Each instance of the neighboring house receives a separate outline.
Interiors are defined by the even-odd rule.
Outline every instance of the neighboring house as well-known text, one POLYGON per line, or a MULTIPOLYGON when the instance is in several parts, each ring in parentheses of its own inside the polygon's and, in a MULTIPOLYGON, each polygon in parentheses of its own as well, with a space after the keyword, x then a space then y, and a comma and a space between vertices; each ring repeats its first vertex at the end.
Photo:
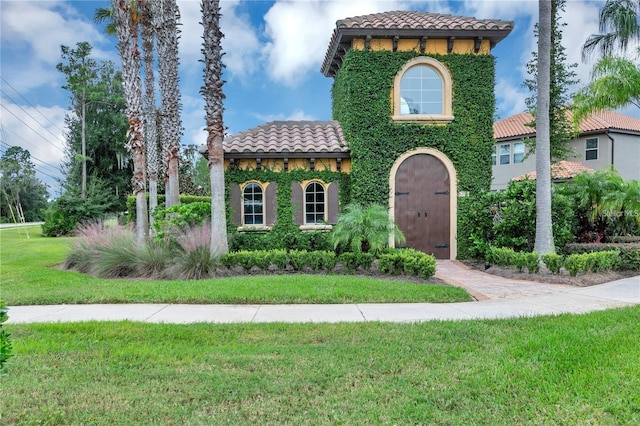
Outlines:
MULTIPOLYGON (((590 169, 599 170, 612 165, 625 180, 640 180, 640 119, 635 118, 611 111, 603 111, 592 115, 579 124, 579 132, 576 138, 567 143, 572 150, 575 157, 567 159, 572 163, 577 163, 590 169)), ((493 173, 492 190, 503 190, 512 179, 529 173, 535 170, 535 154, 526 157, 527 152, 524 140, 528 138, 535 138, 535 128, 526 125, 534 120, 530 113, 521 113, 493 123, 494 135, 496 141, 492 155, 493 173)), ((568 167, 577 170, 577 165, 568 167)))
POLYGON ((469 235, 458 233, 458 222, 465 224, 474 213, 458 202, 458 195, 488 189, 491 182, 490 152, 493 146, 492 118, 495 105, 495 60, 490 50, 513 30, 513 22, 419 12, 395 11, 338 20, 320 71, 333 79, 333 121, 273 122, 227 137, 224 142, 228 195, 235 232, 274 235, 282 228, 292 232, 325 231, 336 222, 341 205, 348 202, 377 203, 389 206, 390 217, 397 222, 407 239, 406 245, 442 258, 453 258, 468 245, 469 235))

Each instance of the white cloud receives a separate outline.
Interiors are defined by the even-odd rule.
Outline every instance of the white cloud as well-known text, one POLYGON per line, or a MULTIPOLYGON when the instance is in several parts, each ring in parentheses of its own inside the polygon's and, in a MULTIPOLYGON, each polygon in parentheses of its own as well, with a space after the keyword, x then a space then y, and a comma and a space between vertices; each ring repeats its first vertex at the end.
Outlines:
MULTIPOLYGON (((304 81, 307 73, 313 71, 318 73, 337 20, 349 17, 385 11, 406 9, 410 6, 408 2, 394 1, 324 1, 320 0, 300 1, 281 0, 276 2, 269 10, 264 18, 266 23, 265 35, 269 40, 265 45, 263 50, 267 63, 267 74, 275 81, 293 88, 304 81)), ((436 11, 443 7, 439 2, 429 2, 430 11, 436 11)), ((423 7, 425 2, 415 2, 423 7)))
POLYGON ((265 122, 278 121, 291 121, 289 120, 298 121, 303 121, 316 120, 313 116, 308 114, 301 110, 296 110, 291 113, 287 115, 283 113, 263 115, 261 114, 255 114, 255 117, 260 120, 265 122))
MULTIPOLYGON (((225 53, 223 61, 230 76, 242 78, 255 71, 258 63, 260 45, 256 29, 251 25, 249 16, 238 11, 239 0, 229 0, 221 2, 221 20, 220 24, 224 37, 222 41, 222 48, 225 53)), ((202 37, 203 31, 200 6, 200 2, 191 0, 180 0, 178 4, 180 9, 182 26, 181 25, 180 56, 181 64, 188 67, 197 66, 202 68, 202 64, 198 61, 202 59, 202 37)))
POLYGON ((18 106, 2 98, 2 122, 3 146, 3 150, 8 146, 19 146, 29 151, 32 157, 32 162, 36 165, 37 177, 51 187, 54 193, 57 186, 54 177, 61 177, 60 165, 64 157, 65 135, 61 125, 67 112, 65 108, 57 106, 50 107, 36 106, 18 106))
POLYGON ((80 17, 74 9, 68 6, 68 2, 56 1, 2 1, 2 33, 3 43, 18 45, 24 45, 28 48, 33 49, 33 54, 41 61, 49 63, 57 63, 60 58, 60 44, 73 46, 79 41, 99 42, 105 38, 93 24, 80 17))
POLYGON ((503 119, 510 116, 526 111, 527 109, 525 102, 526 97, 529 96, 528 90, 521 87, 520 85, 516 86, 504 79, 499 79, 496 83, 495 91, 497 100, 497 104, 496 106, 499 113, 498 119, 503 119))

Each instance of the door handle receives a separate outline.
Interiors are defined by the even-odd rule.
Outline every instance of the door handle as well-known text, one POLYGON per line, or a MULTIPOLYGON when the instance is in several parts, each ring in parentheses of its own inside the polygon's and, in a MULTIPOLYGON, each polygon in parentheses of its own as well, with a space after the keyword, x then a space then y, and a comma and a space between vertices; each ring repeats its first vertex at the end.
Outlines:
POLYGON ((418 219, 420 216, 420 211, 418 211, 417 213, 418 219))
POLYGON ((426 219, 428 214, 426 210, 424 213, 424 218, 426 219))

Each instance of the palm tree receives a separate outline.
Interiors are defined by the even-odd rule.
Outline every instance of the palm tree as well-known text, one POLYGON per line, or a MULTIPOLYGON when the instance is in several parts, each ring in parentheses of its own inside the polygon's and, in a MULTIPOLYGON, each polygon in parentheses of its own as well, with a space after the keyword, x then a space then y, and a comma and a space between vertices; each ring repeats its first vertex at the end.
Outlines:
POLYGON ((552 225, 551 198, 550 122, 550 113, 549 109, 550 99, 551 45, 552 21, 552 2, 556 0, 539 0, 538 73, 536 112, 536 172, 537 176, 536 185, 536 232, 534 249, 540 257, 545 254, 555 252, 552 225))
POLYGON ((222 55, 221 40, 223 35, 220 29, 220 13, 219 0, 202 0, 201 6, 203 31, 204 77, 204 84, 201 91, 205 100, 205 115, 207 135, 208 159, 208 165, 210 172, 211 196, 211 242, 210 251, 212 256, 219 256, 228 252, 225 200, 224 162, 223 141, 224 134, 223 113, 223 103, 224 95, 222 88, 224 82, 222 78, 222 55))
POLYGON ((151 1, 157 37, 158 55, 162 59, 159 63, 159 79, 161 99, 161 107, 160 138, 162 142, 166 175, 165 180, 166 202, 167 207, 179 204, 178 159, 182 129, 180 114, 181 110, 178 72, 178 46, 179 32, 177 28, 177 22, 179 18, 179 11, 175 0, 151 1))
POLYGON ((636 0, 607 0, 600 12, 599 21, 599 29, 602 34, 591 35, 584 44, 582 50, 582 56, 584 61, 598 48, 602 57, 610 56, 617 52, 626 52, 630 42, 635 40, 640 41, 640 23, 638 20, 640 9, 640 1, 636 0))
POLYGON ((595 111, 607 109, 617 109, 630 104, 640 108, 640 67, 632 61, 625 58, 608 56, 601 59, 595 64, 591 74, 591 83, 575 94, 573 107, 574 121, 579 122, 595 111))
POLYGON ((112 7, 118 40, 118 48, 122 61, 122 70, 124 93, 127 106, 127 113, 129 124, 127 148, 131 153, 134 167, 132 181, 132 187, 136 200, 136 243, 141 246, 146 240, 148 233, 148 213, 146 199, 146 169, 145 146, 143 138, 142 105, 142 95, 140 73, 141 62, 138 47, 138 17, 137 12, 127 0, 112 0, 112 7))
POLYGON ((151 0, 144 0, 139 3, 142 33, 142 41, 144 64, 144 85, 145 89, 144 98, 144 131, 147 159, 147 171, 149 182, 149 220, 150 228, 153 230, 154 212, 157 207, 158 172, 157 133, 157 124, 155 100, 155 90, 154 61, 153 57, 154 51, 154 37, 155 31, 153 26, 152 11, 150 3, 151 0))
POLYGON ((347 206, 344 213, 340 215, 340 217, 332 232, 332 239, 335 249, 342 245, 348 245, 351 251, 356 253, 363 252, 370 252, 376 254, 383 250, 388 245, 391 235, 396 242, 403 243, 405 238, 398 226, 390 220, 387 207, 377 204, 372 204, 366 208, 359 204, 355 203, 347 206))

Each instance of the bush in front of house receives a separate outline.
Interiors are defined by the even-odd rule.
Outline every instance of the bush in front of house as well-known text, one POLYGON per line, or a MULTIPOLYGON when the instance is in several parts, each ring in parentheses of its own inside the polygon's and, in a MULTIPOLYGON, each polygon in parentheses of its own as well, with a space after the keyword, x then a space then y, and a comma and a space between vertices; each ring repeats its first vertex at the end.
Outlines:
POLYGON ((620 252, 620 263, 618 268, 622 270, 640 271, 640 243, 608 244, 590 244, 576 243, 574 244, 569 244, 565 247, 565 251, 568 255, 575 254, 579 254, 592 252, 616 250, 620 252))
POLYGON ((555 253, 548 253, 541 256, 542 260, 548 269, 554 274, 559 274, 564 262, 563 256, 555 253))
MULTIPOLYGON (((462 209, 474 212, 460 218, 458 228, 460 235, 470 235, 467 241, 460 241, 458 255, 460 259, 482 258, 485 253, 487 245, 512 248, 517 252, 529 252, 533 250, 535 241, 536 193, 535 181, 526 180, 518 182, 511 181, 508 188, 499 192, 483 192, 460 198, 459 202, 462 209)), ((577 220, 572 209, 572 202, 571 198, 555 190, 552 193, 552 216, 554 243, 556 247, 562 247, 573 240, 577 226, 577 220)))
POLYGON ((338 262, 344 267, 345 272, 351 273, 355 272, 360 269, 365 270, 369 270, 371 267, 375 259, 375 255, 371 253, 360 253, 346 252, 340 254, 338 258, 338 262))
POLYGON ((412 249, 396 249, 388 250, 379 256, 377 267, 380 272, 392 275, 399 275, 405 273, 427 279, 435 275, 436 267, 436 261, 434 256, 412 249))
POLYGON ((517 252, 511 248, 503 247, 488 246, 486 250, 486 261, 490 264, 507 267, 512 267, 522 272, 526 266, 529 273, 537 273, 540 268, 539 257, 537 252, 517 252))
POLYGON ((569 255, 564 262, 564 266, 572 277, 581 272, 598 272, 616 270, 620 264, 620 252, 617 250, 610 250, 606 251, 593 252, 569 255))

